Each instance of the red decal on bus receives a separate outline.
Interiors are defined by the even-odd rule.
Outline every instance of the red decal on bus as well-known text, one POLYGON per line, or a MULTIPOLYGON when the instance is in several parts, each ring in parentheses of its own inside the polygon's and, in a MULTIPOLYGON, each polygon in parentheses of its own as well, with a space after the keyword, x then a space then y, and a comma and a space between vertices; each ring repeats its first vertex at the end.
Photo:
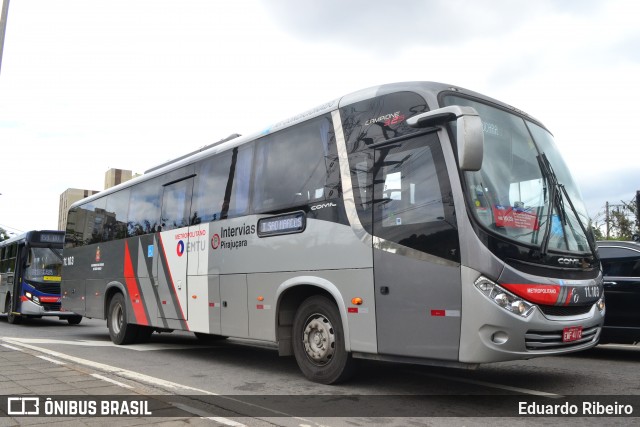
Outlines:
POLYGON ((502 286, 516 295, 523 298, 528 301, 536 304, 549 305, 553 305, 557 302, 560 295, 561 287, 558 285, 534 284, 500 284, 502 286))
POLYGON ((358 313, 358 308, 356 307, 349 307, 348 310, 349 313, 358 313))
POLYGON ((431 310, 431 316, 440 317, 442 317, 446 315, 446 311, 444 310, 431 310))
POLYGON ((129 243, 125 242, 124 267, 124 273, 128 294, 131 301, 136 323, 145 326, 149 325, 149 321, 146 315, 144 305, 138 300, 136 301, 133 296, 141 293, 136 280, 128 244, 129 243))

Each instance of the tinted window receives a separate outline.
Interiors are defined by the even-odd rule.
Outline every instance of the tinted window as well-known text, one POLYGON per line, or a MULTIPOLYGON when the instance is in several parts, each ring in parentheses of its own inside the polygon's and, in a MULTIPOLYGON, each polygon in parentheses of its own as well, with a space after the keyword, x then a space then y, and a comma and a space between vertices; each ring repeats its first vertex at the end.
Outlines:
POLYGON ((82 227, 78 221, 79 216, 80 208, 76 207, 69 210, 67 220, 66 227, 65 244, 65 248, 71 248, 77 246, 81 246, 83 243, 83 232, 82 227))
POLYGON ((252 143, 217 155, 200 163, 196 169, 196 177, 194 186, 191 224, 214 221, 247 213, 249 205, 249 187, 251 174, 252 156, 252 143))
POLYGON ((409 127, 406 123, 406 119, 414 115, 429 111, 425 100, 420 96, 412 92, 399 92, 385 95, 355 103, 340 109, 347 142, 348 151, 352 153, 373 144, 420 131, 420 129, 409 127))
POLYGON ((435 134, 418 136, 398 143, 393 143, 376 149, 374 157, 365 152, 356 153, 351 159, 354 194, 363 226, 372 234, 388 241, 455 261, 459 260, 459 248, 454 207, 451 189, 439 141, 435 134))
POLYGON ((84 245, 102 242, 106 220, 106 198, 100 198, 80 206, 76 217, 76 221, 79 226, 82 227, 82 238, 84 245))
POLYGON ((160 207, 160 193, 162 187, 157 178, 141 183, 131 188, 130 201, 127 225, 127 232, 128 236, 136 236, 159 231, 160 207))
POLYGON ((189 226, 190 221, 190 215, 191 199, 193 183, 193 178, 190 178, 164 186, 162 206, 161 224, 163 231, 189 226))
POLYGON ((625 248, 619 247, 600 247, 599 251, 603 268, 603 275, 608 276, 633 277, 640 277, 640 252, 625 248))
POLYGON ((104 241, 108 241, 127 237, 127 217, 130 194, 129 188, 115 193, 110 194, 107 198, 106 207, 106 214, 104 230, 104 241))
POLYGON ((332 123, 329 116, 322 116, 257 140, 256 151, 256 162, 254 182, 253 207, 256 212, 264 212, 294 207, 338 197, 339 174, 332 123))

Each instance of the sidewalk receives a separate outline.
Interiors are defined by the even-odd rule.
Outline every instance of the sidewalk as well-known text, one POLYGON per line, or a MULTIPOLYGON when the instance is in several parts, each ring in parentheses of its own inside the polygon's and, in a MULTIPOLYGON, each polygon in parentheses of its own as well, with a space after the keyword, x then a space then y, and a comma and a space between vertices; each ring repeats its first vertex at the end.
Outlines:
POLYGON ((216 425, 211 419, 205 419, 187 409, 177 407, 162 400, 162 394, 167 395, 166 391, 158 390, 146 385, 115 377, 111 377, 107 374, 35 353, 0 340, 0 408, 0 427, 22 425, 35 426, 44 425, 48 427, 95 426, 133 426, 142 425, 173 426, 216 425), (80 416, 22 416, 8 415, 9 411, 16 413, 15 404, 21 404, 16 397, 22 398, 31 396, 40 396, 39 414, 45 414, 43 407, 47 396, 60 400, 71 396, 80 401, 84 396, 100 400, 109 397, 116 399, 125 396, 130 400, 149 401, 154 417, 128 417, 80 416), (171 417, 161 417, 164 412, 171 417), (13 406, 9 408, 10 399, 13 406))

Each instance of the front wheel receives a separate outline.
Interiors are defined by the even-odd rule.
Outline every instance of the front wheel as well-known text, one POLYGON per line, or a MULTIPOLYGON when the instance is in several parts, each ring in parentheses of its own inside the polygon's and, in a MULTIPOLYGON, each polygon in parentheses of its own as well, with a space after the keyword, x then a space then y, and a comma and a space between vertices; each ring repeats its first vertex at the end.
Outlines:
POLYGON ((14 310, 15 310, 14 306, 13 295, 9 295, 7 299, 8 299, 7 320, 9 324, 18 324, 22 323, 22 318, 20 315, 14 314, 14 310))
POLYGON ((108 311, 107 322, 110 337, 113 343, 120 345, 124 345, 133 343, 136 341, 138 333, 138 329, 137 325, 129 324, 127 320, 127 311, 124 297, 121 293, 117 293, 113 297, 110 302, 108 311))
POLYGON ((332 384, 347 380, 355 372, 355 363, 350 354, 345 348, 343 327, 338 309, 334 302, 323 296, 311 296, 303 302, 295 314, 293 325, 293 350, 297 362, 304 375, 312 381, 324 384, 332 384))

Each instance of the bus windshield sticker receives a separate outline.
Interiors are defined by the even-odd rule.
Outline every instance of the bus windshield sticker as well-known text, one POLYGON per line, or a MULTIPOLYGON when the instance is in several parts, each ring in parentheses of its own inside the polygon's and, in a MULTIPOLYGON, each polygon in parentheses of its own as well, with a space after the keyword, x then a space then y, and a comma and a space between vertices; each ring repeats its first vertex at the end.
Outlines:
POLYGON ((304 231, 306 227, 306 217, 303 211, 293 213, 274 216, 273 217, 263 218, 258 221, 258 237, 266 237, 278 235, 283 235, 287 234, 300 233, 304 231))
POLYGON ((498 227, 514 228, 534 230, 538 230, 539 226, 538 219, 536 215, 519 208, 501 206, 500 204, 493 207, 493 212, 495 219, 495 225, 498 227))

